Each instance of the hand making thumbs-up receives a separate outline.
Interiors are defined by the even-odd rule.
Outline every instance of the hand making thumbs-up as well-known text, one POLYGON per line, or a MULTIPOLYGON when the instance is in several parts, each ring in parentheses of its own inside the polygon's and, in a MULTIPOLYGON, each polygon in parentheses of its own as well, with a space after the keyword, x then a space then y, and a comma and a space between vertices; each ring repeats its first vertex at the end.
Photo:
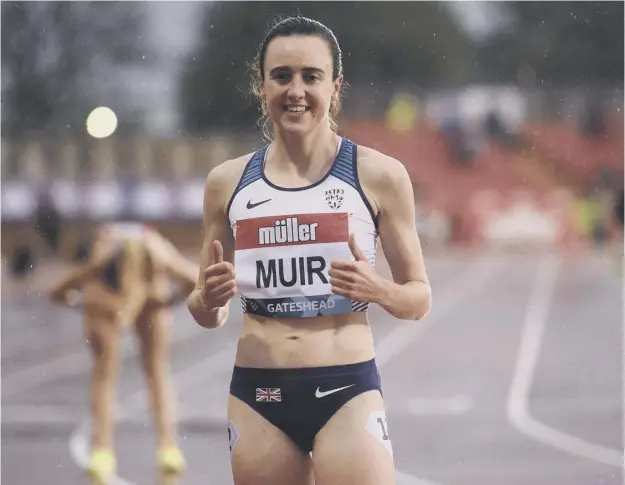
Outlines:
POLYGON ((355 260, 353 261, 336 260, 331 262, 331 267, 329 273, 332 292, 358 302, 374 302, 378 300, 381 295, 382 283, 383 281, 369 262, 364 253, 357 243, 354 234, 351 234, 349 240, 349 248, 355 260))
POLYGON ((224 262, 223 255, 223 246, 218 240, 214 240, 212 246, 212 255, 211 262, 204 272, 204 285, 201 294, 202 301, 209 309, 213 310, 225 306, 228 302, 237 292, 234 266, 229 262, 224 262))

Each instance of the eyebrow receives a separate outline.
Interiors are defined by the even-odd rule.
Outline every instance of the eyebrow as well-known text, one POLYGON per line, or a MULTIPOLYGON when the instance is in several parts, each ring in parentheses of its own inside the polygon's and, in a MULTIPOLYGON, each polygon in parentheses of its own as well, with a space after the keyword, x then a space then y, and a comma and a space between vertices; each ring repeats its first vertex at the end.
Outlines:
MULTIPOLYGON (((270 74, 275 74, 281 72, 287 71, 291 71, 292 69, 288 66, 278 66, 272 69, 271 68, 270 74)), ((304 71, 313 72, 317 73, 322 74, 324 73, 323 69, 318 68, 314 67, 303 67, 302 70, 304 71)))

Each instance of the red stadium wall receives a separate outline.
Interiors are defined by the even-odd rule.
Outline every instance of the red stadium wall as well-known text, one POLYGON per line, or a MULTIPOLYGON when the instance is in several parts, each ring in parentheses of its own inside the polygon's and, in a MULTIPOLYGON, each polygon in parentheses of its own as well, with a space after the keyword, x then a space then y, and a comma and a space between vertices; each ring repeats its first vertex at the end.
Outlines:
POLYGON ((451 243, 481 247, 523 246, 560 247, 572 246, 576 241, 573 220, 575 199, 570 191, 538 166, 532 159, 533 155, 519 154, 491 143, 470 165, 463 166, 453 161, 443 133, 434 127, 422 126, 412 132, 404 134, 389 133, 382 123, 342 122, 341 133, 357 142, 368 145, 400 160, 405 165, 414 185, 417 202, 445 214, 451 222, 451 243))

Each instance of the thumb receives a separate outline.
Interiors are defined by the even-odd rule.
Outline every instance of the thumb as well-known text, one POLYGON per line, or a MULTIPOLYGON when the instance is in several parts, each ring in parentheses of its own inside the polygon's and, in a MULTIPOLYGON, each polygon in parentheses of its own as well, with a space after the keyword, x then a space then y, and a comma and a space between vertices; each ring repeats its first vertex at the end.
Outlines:
POLYGON ((215 264, 223 262, 223 248, 221 244, 218 240, 214 240, 213 243, 213 259, 212 263, 215 264))
POLYGON ((355 235, 353 233, 350 235, 349 242, 349 247, 352 254, 355 257, 356 261, 363 261, 367 262, 368 261, 362 250, 358 245, 356 241, 355 235))

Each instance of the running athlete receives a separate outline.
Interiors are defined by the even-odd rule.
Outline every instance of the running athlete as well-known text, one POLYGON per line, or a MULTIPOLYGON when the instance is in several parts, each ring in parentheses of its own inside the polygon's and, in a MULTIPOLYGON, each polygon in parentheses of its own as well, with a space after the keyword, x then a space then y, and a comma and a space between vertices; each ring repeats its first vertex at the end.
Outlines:
POLYGON ((93 358, 91 390, 92 448, 87 470, 98 483, 106 483, 116 470, 116 461, 113 449, 112 426, 112 409, 115 398, 118 349, 118 332, 133 326, 140 342, 140 351, 158 438, 157 464, 163 473, 181 473, 187 465, 176 443, 173 405, 167 366, 168 340, 166 308, 186 299, 196 283, 197 266, 183 257, 170 242, 156 232, 140 224, 119 223, 100 227, 96 232, 90 250, 82 247, 81 264, 50 288, 49 295, 53 301, 83 310, 86 336, 93 358), (167 291, 168 276, 179 283, 175 290, 167 291))
POLYGON ((390 485, 396 483, 393 458, 373 340, 366 313, 372 301, 398 319, 421 320, 430 310, 431 294, 415 223, 415 210, 411 182, 403 165, 396 160, 337 135, 333 117, 338 111, 343 77, 341 51, 333 33, 320 22, 297 16, 277 23, 264 38, 257 60, 257 87, 262 109, 274 129, 272 142, 258 151, 216 166, 207 176, 204 200, 204 233, 199 280, 188 300, 189 311, 201 327, 218 328, 227 320, 229 300, 240 291, 244 316, 230 388, 228 411, 231 460, 235 485, 390 485), (394 282, 381 278, 374 269, 378 235, 392 271, 394 282))

